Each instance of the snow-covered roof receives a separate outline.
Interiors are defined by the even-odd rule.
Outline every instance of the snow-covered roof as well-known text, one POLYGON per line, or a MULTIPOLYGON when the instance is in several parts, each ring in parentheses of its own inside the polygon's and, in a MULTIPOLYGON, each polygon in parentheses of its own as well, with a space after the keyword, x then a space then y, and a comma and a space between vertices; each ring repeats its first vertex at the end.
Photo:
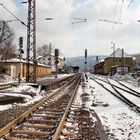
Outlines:
MULTIPOLYGON (((38 55, 37 60, 42 58, 49 57, 56 57, 53 55, 47 55, 43 56, 39 56, 38 55)), ((59 56, 58 59, 64 59, 64 56, 59 56)))
MULTIPOLYGON (((20 59, 16 58, 13 58, 9 59, 5 60, 7 61, 3 60, 0 62, 10 62, 11 63, 16 62, 20 62, 20 59)), ((21 60, 22 63, 26 63, 26 61, 22 59, 21 60)))
MULTIPOLYGON (((20 59, 16 58, 11 58, 13 59, 8 59, 5 61, 6 60, 1 60, 0 62, 4 62, 13 63, 19 63, 20 61, 20 59)), ((51 67, 51 66, 39 63, 37 63, 37 65, 47 67, 51 67)), ((25 60, 21 59, 22 64, 23 63, 27 63, 25 60)), ((30 64, 33 64, 33 62, 30 62, 30 64)))
POLYGON ((121 51, 123 50, 119 48, 115 50, 110 56, 112 57, 116 56, 114 57, 122 57, 122 52, 123 54, 123 57, 132 57, 130 56, 124 51, 123 52, 121 51))

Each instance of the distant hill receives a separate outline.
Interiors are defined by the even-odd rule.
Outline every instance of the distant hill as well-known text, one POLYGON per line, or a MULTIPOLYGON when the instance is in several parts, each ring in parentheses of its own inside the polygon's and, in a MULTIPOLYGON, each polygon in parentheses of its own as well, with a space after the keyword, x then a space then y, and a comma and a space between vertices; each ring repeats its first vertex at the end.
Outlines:
MULTIPOLYGON (((81 68, 79 69, 84 69, 85 67, 85 56, 78 56, 80 57, 76 57, 66 58, 65 63, 66 65, 73 66, 78 66, 81 68)), ((92 67, 97 63, 96 60, 96 56, 88 56, 87 59, 87 68, 91 68, 92 67)), ((101 60, 107 57, 107 56, 100 55, 102 56, 98 56, 100 62, 101 61, 103 61, 101 60)))

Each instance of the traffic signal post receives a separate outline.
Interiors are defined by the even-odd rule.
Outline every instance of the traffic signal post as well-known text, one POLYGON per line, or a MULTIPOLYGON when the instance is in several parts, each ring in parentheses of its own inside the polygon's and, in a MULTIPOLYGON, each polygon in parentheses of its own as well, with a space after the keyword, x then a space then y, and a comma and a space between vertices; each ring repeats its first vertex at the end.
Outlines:
POLYGON ((24 54, 23 45, 23 37, 19 37, 19 57, 20 63, 19 70, 18 79, 18 83, 20 83, 21 75, 21 67, 22 63, 21 62, 23 52, 24 54))
POLYGON ((85 49, 85 74, 87 70, 87 49, 85 49))
POLYGON ((59 50, 57 49, 55 49, 55 65, 56 69, 55 78, 58 78, 58 65, 59 61, 58 60, 59 54, 59 50))

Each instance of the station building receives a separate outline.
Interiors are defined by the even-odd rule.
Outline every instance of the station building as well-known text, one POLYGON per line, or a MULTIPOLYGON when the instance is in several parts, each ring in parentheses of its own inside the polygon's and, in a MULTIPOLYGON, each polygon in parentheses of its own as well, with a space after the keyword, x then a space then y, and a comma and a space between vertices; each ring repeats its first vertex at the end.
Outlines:
POLYGON ((133 58, 124 52, 119 48, 108 57, 105 58, 103 62, 98 63, 95 65, 94 66, 94 73, 97 74, 102 74, 106 75, 110 74, 112 75, 116 73, 121 73, 119 74, 127 73, 131 71, 133 67, 133 58))
MULTIPOLYGON (((38 56, 37 61, 39 63, 45 65, 51 66, 53 74, 54 73, 56 72, 55 62, 56 60, 55 61, 55 56, 51 55, 47 55, 45 56, 38 56)), ((58 67, 58 72, 60 72, 60 73, 64 71, 64 64, 65 60, 64 57, 60 56, 59 55, 58 61, 58 65, 57 63, 58 67)))
MULTIPOLYGON (((0 64, 1 68, 5 75, 6 74, 7 74, 14 78, 18 78, 19 73, 21 73, 21 78, 25 78, 26 76, 26 63, 27 65, 26 61, 22 60, 21 59, 21 63, 20 60, 16 58, 11 58, 13 59, 9 59, 5 61, 1 61, 0 64)), ((47 76, 51 74, 51 66, 40 64, 38 63, 36 67, 36 73, 37 77, 43 77, 47 76)), ((32 71, 33 67, 33 64, 31 63, 30 62, 29 71, 32 71)))

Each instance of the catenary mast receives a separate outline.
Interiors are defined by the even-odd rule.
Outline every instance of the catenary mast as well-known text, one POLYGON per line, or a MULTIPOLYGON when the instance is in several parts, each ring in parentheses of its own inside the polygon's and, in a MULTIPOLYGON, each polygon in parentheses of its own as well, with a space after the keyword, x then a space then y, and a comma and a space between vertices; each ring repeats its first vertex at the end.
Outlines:
POLYGON ((36 1, 34 0, 28 0, 28 18, 27 33, 27 56, 26 60, 27 58, 26 74, 26 82, 31 82, 35 83, 36 81, 36 67, 37 63, 36 58, 36 1), (33 67, 31 67, 31 64, 33 64, 33 67))

